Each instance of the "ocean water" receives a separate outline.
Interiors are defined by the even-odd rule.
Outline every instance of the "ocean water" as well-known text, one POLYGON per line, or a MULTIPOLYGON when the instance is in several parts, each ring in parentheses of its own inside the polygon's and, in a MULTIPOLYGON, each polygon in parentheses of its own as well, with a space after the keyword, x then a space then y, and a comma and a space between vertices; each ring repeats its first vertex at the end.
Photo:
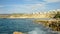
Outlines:
POLYGON ((35 19, 21 19, 23 18, 19 19, 2 19, 1 17, 0 22, 0 34, 13 34, 13 32, 17 31, 18 32, 22 32, 26 34, 26 32, 29 34, 59 34, 55 32, 54 33, 50 31, 51 30, 45 27, 41 24, 37 24, 32 21, 35 19))

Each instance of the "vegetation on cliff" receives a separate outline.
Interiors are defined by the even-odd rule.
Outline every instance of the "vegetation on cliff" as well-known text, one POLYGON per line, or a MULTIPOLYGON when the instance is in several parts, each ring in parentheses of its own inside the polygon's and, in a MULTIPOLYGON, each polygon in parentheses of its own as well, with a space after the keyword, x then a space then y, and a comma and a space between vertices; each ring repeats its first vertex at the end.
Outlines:
POLYGON ((57 14, 52 18, 60 18, 60 11, 57 11, 57 14))

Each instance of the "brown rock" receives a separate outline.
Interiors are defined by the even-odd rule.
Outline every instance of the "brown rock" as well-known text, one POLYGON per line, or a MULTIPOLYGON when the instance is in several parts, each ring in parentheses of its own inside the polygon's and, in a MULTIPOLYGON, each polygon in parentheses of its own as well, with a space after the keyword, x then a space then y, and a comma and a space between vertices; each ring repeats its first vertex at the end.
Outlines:
POLYGON ((24 34, 21 32, 13 32, 13 34, 24 34))

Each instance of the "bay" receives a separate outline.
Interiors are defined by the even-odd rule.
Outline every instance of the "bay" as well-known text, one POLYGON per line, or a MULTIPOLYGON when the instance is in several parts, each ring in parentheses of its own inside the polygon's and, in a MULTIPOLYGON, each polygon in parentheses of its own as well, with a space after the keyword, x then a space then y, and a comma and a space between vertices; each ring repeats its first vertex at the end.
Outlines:
POLYGON ((13 34, 13 32, 18 31, 16 32, 21 32, 26 33, 27 32, 28 34, 59 34, 54 32, 55 33, 53 33, 50 31, 49 30, 49 29, 45 27, 41 24, 37 24, 33 22, 34 19, 25 18, 27 19, 20 18, 12 19, 6 18, 8 19, 0 19, 0 34, 13 34))

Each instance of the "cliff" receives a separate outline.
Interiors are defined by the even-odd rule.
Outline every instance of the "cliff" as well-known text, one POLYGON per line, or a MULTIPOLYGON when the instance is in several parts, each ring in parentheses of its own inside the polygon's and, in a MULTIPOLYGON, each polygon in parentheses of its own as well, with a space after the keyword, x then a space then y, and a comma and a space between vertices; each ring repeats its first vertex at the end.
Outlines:
MULTIPOLYGON (((53 18, 56 14, 60 17, 60 15, 57 14, 57 11, 56 12, 52 12, 44 13, 32 14, 0 14, 0 18, 53 18)), ((60 13, 60 12, 59 11, 59 13, 60 13)))
POLYGON ((0 18, 49 18, 54 16, 55 15, 47 14, 29 14, 17 15, 19 14, 15 15, 11 14, 12 15, 0 15, 0 18))

